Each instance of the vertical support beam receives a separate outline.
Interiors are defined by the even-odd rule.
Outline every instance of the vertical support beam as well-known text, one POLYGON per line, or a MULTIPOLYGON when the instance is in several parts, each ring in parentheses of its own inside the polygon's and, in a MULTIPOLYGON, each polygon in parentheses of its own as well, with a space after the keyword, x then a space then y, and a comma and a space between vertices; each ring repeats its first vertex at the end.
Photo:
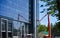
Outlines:
POLYGON ((1 17, 0 19, 0 38, 1 38, 1 17))
POLYGON ((33 21, 34 12, 33 8, 34 4, 33 6, 33 0, 29 0, 29 21, 31 24, 30 23, 28 27, 29 29, 29 34, 34 34, 34 27, 33 23, 34 19, 33 21))
POLYGON ((36 6, 36 2, 38 1, 34 0, 34 38, 37 38, 37 30, 36 19, 36 13, 37 11, 36 6))
POLYGON ((6 20, 6 25, 7 23, 6 28, 6 38, 8 38, 8 20, 6 20))
POLYGON ((12 22, 12 38, 13 38, 13 20, 12 22))
POLYGON ((22 23, 20 23, 21 27, 21 38, 22 38, 22 23))
POLYGON ((1 18, 0 19, 0 38, 2 38, 2 29, 1 18))
POLYGON ((27 25, 27 35, 28 33, 28 23, 27 25))
POLYGON ((29 34, 32 33, 33 34, 33 38, 38 38, 36 36, 37 32, 35 31, 37 31, 36 24, 36 0, 29 0, 29 20, 30 18, 29 23, 30 21, 31 25, 29 25, 29 34))
POLYGON ((26 33, 25 32, 25 23, 24 25, 24 38, 25 38, 26 33))
POLYGON ((50 21, 50 17, 48 13, 48 26, 49 38, 51 38, 51 30, 50 21))

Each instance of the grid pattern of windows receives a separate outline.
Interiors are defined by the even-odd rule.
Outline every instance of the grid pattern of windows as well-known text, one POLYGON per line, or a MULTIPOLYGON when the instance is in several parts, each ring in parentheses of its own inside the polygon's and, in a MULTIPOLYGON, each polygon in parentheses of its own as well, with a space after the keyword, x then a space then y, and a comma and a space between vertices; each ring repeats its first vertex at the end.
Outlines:
POLYGON ((8 31, 12 31, 12 26, 13 22, 8 20, 9 21, 2 19, 1 19, 2 31, 4 31, 5 33, 6 29, 7 28, 8 28, 8 31), (8 27, 5 26, 7 26, 7 25, 8 23, 8 27))
POLYGON ((12 38, 12 26, 13 22, 7 18, 8 19, 6 19, 2 17, 1 19, 0 17, 0 38, 10 38, 8 37, 12 38))

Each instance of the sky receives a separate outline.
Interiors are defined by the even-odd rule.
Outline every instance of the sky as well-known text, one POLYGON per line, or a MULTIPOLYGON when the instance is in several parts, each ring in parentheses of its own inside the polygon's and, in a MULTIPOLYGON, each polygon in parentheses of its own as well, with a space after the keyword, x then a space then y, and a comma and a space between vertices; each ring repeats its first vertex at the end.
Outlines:
MULTIPOLYGON (((52 17, 50 14, 50 23, 55 24, 57 21, 56 17, 52 17)), ((48 20, 47 16, 39 23, 46 25, 48 25, 48 20)), ((43 13, 39 13, 39 19, 41 19, 47 12, 47 10, 43 13)), ((46 9, 49 7, 39 7, 39 12, 40 12, 45 8, 46 9)), ((39 6, 43 4, 44 5, 47 3, 45 2, 39 1, 39 6)))
MULTIPOLYGON (((17 20, 18 18, 18 14, 20 14, 21 15, 19 19, 19 20, 27 22, 29 22, 27 21, 23 18, 21 16, 25 17, 27 20, 29 20, 29 15, 28 17, 29 13, 28 14, 29 10, 28 7, 29 9, 28 5, 29 7, 28 3, 29 5, 28 0, 0 0, 0 15, 12 18, 17 20)), ((16 28, 20 27, 19 22, 18 24, 15 20, 14 23, 14 27, 16 28)))
MULTIPOLYGON (((0 15, 1 15, 9 17, 16 19, 17 19, 18 15, 19 14, 20 14, 28 20, 29 20, 28 17, 29 13, 27 12, 29 12, 28 5, 28 0, 0 0, 0 15)), ((40 11, 41 11, 45 8, 48 8, 46 7, 41 8, 43 7, 40 7, 41 3, 42 4, 46 5, 44 4, 46 3, 39 1, 39 6, 36 6, 39 7, 39 19, 40 19, 45 15, 47 11, 43 12, 45 13, 40 13, 40 11)), ((46 25, 48 24, 47 20, 47 16, 39 23, 46 25)), ((50 16, 50 20, 52 24, 53 22, 53 24, 57 21, 56 17, 54 17, 50 16)), ((24 20, 21 16, 20 19, 21 20, 25 21, 25 18, 24 20)))
MULTIPOLYGON (((19 14, 26 18, 28 21, 28 17, 29 13, 27 12, 29 12, 28 5, 28 0, 0 0, 0 15, 6 16, 9 17, 16 19, 17 19, 18 15, 19 14)), ((20 18, 20 19, 20 20, 24 21, 26 20, 21 17, 20 18)))

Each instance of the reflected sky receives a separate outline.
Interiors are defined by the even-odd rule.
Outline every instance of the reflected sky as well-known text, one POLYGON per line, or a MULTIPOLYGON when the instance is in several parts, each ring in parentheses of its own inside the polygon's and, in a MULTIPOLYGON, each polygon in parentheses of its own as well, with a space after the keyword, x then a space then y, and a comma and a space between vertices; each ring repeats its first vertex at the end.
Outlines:
MULTIPOLYGON (((9 17, 16 19, 17 19, 18 15, 19 14, 26 18, 28 21, 28 17, 29 13, 28 14, 29 10, 28 7, 29 9, 28 5, 29 7, 28 3, 29 5, 28 0, 0 0, 0 15, 6 16, 9 17)), ((26 21, 25 20, 25 19, 21 17, 20 16, 20 20, 26 21)))

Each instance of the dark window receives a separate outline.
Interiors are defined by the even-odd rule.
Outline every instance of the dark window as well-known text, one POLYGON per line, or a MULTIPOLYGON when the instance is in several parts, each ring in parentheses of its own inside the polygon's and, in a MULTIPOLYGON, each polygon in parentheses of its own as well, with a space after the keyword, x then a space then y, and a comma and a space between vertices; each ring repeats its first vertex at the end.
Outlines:
POLYGON ((8 31, 12 31, 12 22, 10 21, 8 21, 8 31))
POLYGON ((7 24, 6 20, 2 20, 2 31, 5 31, 6 30, 6 26, 7 24))

